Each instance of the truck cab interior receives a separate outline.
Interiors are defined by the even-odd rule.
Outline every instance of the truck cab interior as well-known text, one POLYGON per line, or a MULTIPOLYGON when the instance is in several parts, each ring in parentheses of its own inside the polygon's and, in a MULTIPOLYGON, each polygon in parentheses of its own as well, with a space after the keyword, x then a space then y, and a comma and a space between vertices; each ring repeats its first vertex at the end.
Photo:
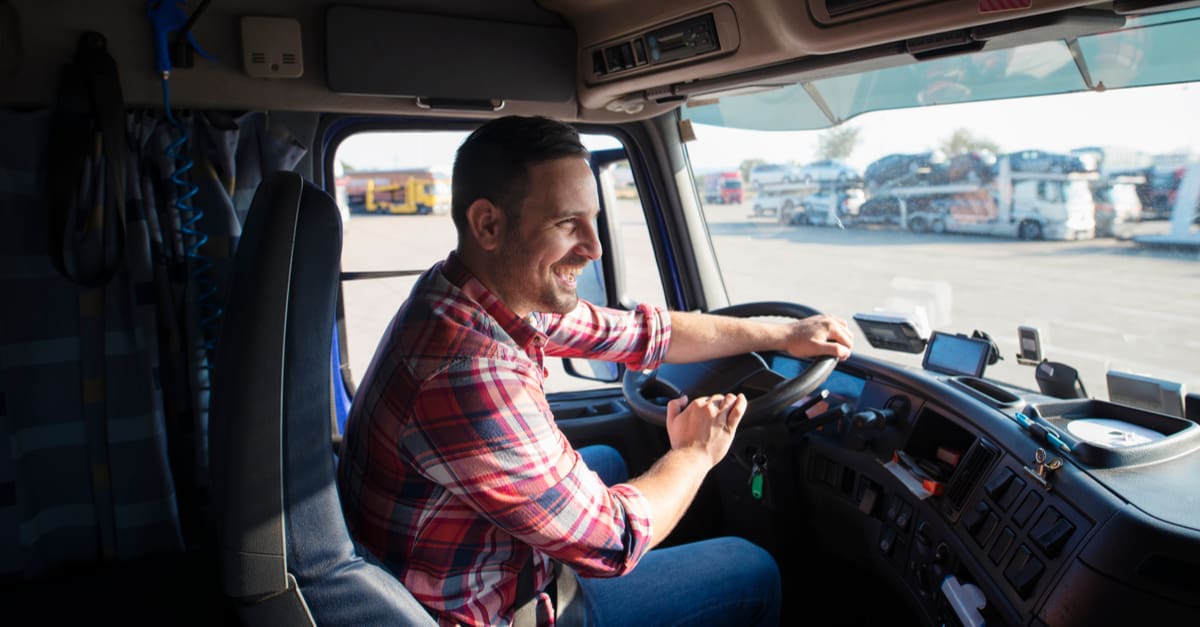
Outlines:
POLYGON ((576 125, 588 145, 601 199, 602 256, 580 280, 581 297, 619 309, 649 301, 670 308, 785 320, 825 312, 854 321, 855 353, 843 363, 763 352, 642 372, 576 360, 553 364, 546 391, 558 425, 573 445, 611 444, 637 476, 668 449, 664 402, 675 396, 742 391, 752 403, 728 457, 713 470, 668 545, 724 535, 742 536, 772 552, 784 580, 783 624, 1053 625, 1200 624, 1200 411, 1196 292, 1200 132, 1200 2, 1160 0, 541 0, 177 1, 0 0, 0 447, 0 589, 12 612, 48 624, 432 624, 403 586, 347 535, 332 477, 342 425, 381 334, 417 275, 454 248, 453 224, 438 202, 408 212, 361 212, 345 195, 350 173, 448 170, 454 147, 480 122, 504 115, 542 115, 576 125), (961 154, 1113 145, 1137 147, 1139 158, 1098 165, 1090 181, 1132 170, 1177 172, 1167 214, 1077 241, 1048 241, 1023 221, 986 231, 1038 234, 1024 239, 853 224, 854 214, 822 226, 753 215, 755 165, 847 161, 859 171, 890 154, 961 154), (738 202, 705 202, 703 171, 738 171, 746 185, 738 202))

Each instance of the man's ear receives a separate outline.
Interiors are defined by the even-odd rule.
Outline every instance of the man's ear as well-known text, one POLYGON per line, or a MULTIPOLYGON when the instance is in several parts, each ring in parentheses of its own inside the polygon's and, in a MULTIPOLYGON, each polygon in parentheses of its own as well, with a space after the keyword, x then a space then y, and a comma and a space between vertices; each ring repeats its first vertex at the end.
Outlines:
POLYGON ((505 215, 503 211, 487 199, 481 198, 474 201, 468 208, 466 212, 467 224, 470 235, 480 249, 487 251, 495 250, 505 229, 505 215))

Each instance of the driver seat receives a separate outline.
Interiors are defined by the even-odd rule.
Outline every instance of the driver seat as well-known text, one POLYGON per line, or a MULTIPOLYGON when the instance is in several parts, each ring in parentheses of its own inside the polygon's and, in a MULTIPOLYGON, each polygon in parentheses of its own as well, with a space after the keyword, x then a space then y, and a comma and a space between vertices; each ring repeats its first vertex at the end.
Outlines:
POLYGON ((213 374, 210 434, 217 530, 224 594, 233 600, 245 625, 406 625, 435 627, 435 622, 408 590, 348 535, 335 484, 335 458, 332 446, 333 381, 331 374, 331 349, 340 271, 341 221, 337 205, 328 194, 291 171, 268 174, 256 191, 234 261, 213 374))

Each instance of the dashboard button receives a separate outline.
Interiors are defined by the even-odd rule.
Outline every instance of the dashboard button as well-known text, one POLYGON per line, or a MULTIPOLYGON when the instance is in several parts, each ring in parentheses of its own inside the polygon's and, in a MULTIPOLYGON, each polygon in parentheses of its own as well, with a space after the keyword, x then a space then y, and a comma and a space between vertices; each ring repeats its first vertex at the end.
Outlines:
POLYGON ((913 513, 913 508, 906 503, 901 503, 900 511, 896 518, 896 522, 900 529, 907 532, 913 513))
POLYGON ((996 540, 988 554, 993 564, 999 565, 1015 538, 1015 534, 1010 528, 1005 527, 997 537, 996 540))
POLYGON ((995 513, 989 513, 978 529, 973 535, 976 542, 981 548, 986 546, 988 539, 999 523, 999 519, 995 513))
POLYGON ((1013 514, 1012 519, 1019 527, 1024 527, 1036 509, 1042 502, 1042 497, 1035 491, 1030 491, 1025 497, 1018 508, 1013 514))
POLYGON ((927 544, 931 541, 931 526, 927 521, 923 520, 916 526, 916 539, 920 542, 927 544))
POLYGON ((1045 553, 1048 558, 1053 559, 1059 556, 1073 533, 1075 529, 1074 525, 1054 508, 1050 506, 1039 520, 1037 524, 1030 534, 1030 539, 1045 553))
POLYGON ((985 490, 989 497, 997 501, 1009 487, 1012 481, 1016 476, 1014 472, 1008 468, 1001 468, 988 482, 985 486, 985 490))
POLYGON ((891 556, 895 543, 896 533, 894 529, 886 525, 883 529, 879 542, 880 551, 887 556, 891 556))
POLYGON ((1027 546, 1022 544, 1015 553, 1004 573, 1007 580, 1023 599, 1028 598, 1031 594, 1044 571, 1044 565, 1030 550, 1027 546))
POLYGON ((1021 495, 1026 485, 1024 481, 1019 478, 1014 478, 1010 485, 1001 496, 996 499, 997 504, 1002 511, 1007 511, 1021 495))
POLYGON ((984 521, 991 510, 986 502, 980 501, 974 507, 974 508, 963 517, 962 522, 968 533, 974 535, 984 521))

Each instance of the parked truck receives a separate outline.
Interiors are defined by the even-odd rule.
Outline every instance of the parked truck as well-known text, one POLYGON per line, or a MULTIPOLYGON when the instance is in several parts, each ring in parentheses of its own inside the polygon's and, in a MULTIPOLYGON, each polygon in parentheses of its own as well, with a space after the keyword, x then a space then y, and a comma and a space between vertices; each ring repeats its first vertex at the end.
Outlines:
POLYGON ((919 232, 957 232, 1036 239, 1089 239, 1095 236, 1095 209, 1090 182, 1099 175, 1093 171, 1065 172, 1042 171, 1029 166, 1029 161, 1010 154, 998 156, 992 177, 985 180, 973 179, 908 186, 881 186, 861 208, 856 223, 875 223, 892 224, 919 232))
POLYGON ((744 199, 743 183, 740 172, 734 171, 725 171, 704 175, 702 187, 704 201, 717 204, 740 204, 744 199))
POLYGON ((345 174, 346 188, 346 202, 352 212, 403 214, 441 214, 450 212, 450 184, 447 178, 429 169, 363 172, 353 172, 345 174))

